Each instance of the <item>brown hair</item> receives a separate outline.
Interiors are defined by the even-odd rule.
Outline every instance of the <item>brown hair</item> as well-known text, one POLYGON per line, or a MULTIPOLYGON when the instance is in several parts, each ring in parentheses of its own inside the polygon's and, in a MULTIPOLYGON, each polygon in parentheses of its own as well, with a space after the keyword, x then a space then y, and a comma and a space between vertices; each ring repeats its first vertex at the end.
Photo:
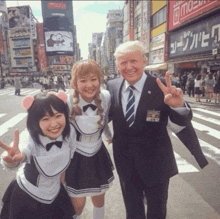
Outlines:
MULTIPOLYGON (((77 83, 77 78, 84 77, 86 77, 92 74, 98 77, 99 82, 100 86, 103 78, 99 65, 94 61, 95 60, 89 59, 87 60, 81 60, 74 64, 72 69, 70 85, 73 90, 74 90, 73 95, 73 106, 72 113, 70 117, 71 119, 75 119, 75 116, 78 115, 82 115, 82 113, 81 109, 78 105, 79 101, 79 93, 77 83)), ((99 128, 102 128, 103 114, 103 109, 101 105, 100 90, 99 91, 95 96, 94 100, 96 105, 97 105, 97 115, 101 116, 100 117, 100 120, 97 122, 99 126, 99 128)))

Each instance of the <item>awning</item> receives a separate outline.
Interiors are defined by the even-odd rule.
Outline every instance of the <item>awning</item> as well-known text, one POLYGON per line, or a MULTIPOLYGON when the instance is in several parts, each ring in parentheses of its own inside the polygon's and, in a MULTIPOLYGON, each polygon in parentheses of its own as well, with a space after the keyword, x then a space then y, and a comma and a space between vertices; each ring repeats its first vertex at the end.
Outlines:
POLYGON ((167 63, 161 63, 159 64, 149 65, 144 68, 146 70, 159 70, 161 69, 164 70, 162 69, 166 70, 167 68, 167 63))

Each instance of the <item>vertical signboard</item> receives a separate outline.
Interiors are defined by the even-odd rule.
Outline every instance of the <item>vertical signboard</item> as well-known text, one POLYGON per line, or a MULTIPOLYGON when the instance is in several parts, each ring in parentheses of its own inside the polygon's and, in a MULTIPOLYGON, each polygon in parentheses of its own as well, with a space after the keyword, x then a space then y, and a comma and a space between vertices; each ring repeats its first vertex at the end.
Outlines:
POLYGON ((45 1, 41 1, 42 9, 43 20, 44 34, 46 49, 46 54, 51 55, 74 55, 74 29, 73 14, 72 1, 48 1, 43 0, 45 1))
POLYGON ((143 21, 142 20, 143 27, 142 36, 142 40, 145 46, 145 53, 149 53, 150 34, 150 1, 143 1, 143 19, 142 17, 143 21))
POLYGON ((129 1, 130 8, 128 9, 130 9, 129 14, 129 40, 134 40, 134 0, 130 0, 132 1, 129 1))

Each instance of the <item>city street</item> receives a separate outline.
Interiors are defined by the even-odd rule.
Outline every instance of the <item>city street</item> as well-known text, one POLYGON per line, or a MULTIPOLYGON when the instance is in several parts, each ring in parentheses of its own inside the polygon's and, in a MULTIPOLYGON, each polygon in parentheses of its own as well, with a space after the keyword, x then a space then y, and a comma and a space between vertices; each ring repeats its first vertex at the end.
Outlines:
MULTIPOLYGON (((179 171, 179 175, 172 177, 169 190, 167 219, 220 219, 220 143, 220 104, 206 103, 203 98, 201 103, 195 102, 195 98, 184 95, 185 100, 191 105, 193 112, 193 125, 195 129, 204 153, 210 164, 202 170, 199 167, 193 157, 174 134, 170 133, 174 149, 179 171)), ((21 101, 25 95, 34 95, 40 92, 40 89, 32 88, 21 88, 21 96, 14 96, 14 87, 7 87, 0 90, 0 140, 7 144, 11 144, 13 140, 13 129, 18 128, 20 132, 20 144, 27 142, 28 133, 26 127, 26 112, 21 105, 21 101)), ((116 171, 114 171, 115 179, 112 186, 106 194, 105 215, 105 219, 125 219, 125 210, 120 188, 118 177, 116 171)), ((0 170, 0 201, 4 193, 11 180, 15 177, 15 172, 8 172, 1 167, 0 170)), ((88 199, 81 219, 92 219, 92 205, 89 197, 88 199)), ((107 148, 113 161, 112 146, 108 144, 107 148)), ((0 154, 3 151, 0 147, 0 154)))

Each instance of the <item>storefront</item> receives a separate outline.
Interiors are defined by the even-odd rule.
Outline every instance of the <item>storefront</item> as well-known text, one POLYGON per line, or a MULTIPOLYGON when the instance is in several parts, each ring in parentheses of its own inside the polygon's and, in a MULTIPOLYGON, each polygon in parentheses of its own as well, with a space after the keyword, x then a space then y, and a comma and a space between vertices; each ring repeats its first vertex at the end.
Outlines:
POLYGON ((180 29, 176 30, 172 30, 172 32, 169 32, 168 55, 168 62, 174 64, 176 70, 180 73, 188 72, 201 73, 214 72, 220 69, 220 18, 219 11, 215 11, 215 14, 213 11, 212 15, 206 15, 206 17, 198 20, 180 29))

